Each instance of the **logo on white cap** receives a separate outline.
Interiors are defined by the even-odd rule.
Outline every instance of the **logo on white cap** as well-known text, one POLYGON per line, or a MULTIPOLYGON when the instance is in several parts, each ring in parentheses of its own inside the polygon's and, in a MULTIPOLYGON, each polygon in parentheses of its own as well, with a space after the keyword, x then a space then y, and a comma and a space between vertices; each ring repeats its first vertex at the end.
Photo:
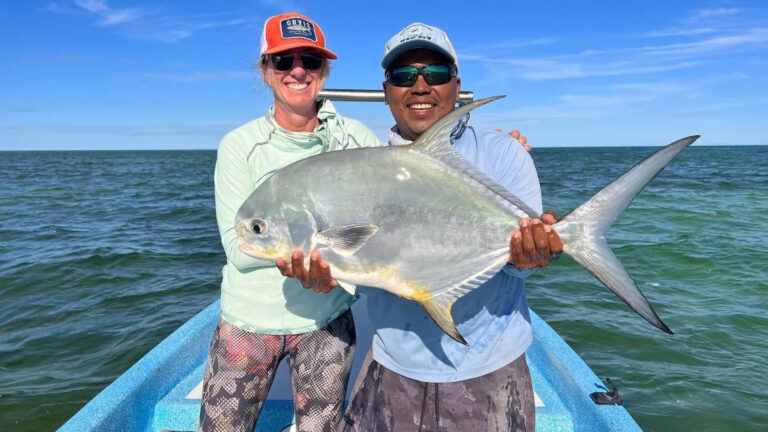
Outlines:
POLYGON ((400 38, 399 42, 402 43, 411 40, 415 39, 432 40, 432 29, 426 26, 419 24, 413 24, 400 32, 400 38))

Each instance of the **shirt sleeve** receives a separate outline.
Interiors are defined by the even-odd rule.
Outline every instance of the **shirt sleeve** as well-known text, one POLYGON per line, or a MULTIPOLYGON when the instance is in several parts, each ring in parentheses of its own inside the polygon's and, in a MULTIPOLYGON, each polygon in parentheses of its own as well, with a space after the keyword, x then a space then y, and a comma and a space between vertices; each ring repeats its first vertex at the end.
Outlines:
MULTIPOLYGON (((505 134, 490 132, 491 136, 487 145, 491 145, 494 149, 488 149, 489 154, 494 155, 494 160, 490 163, 492 172, 487 173, 498 183, 520 199, 539 214, 542 214, 542 202, 541 191, 537 173, 532 157, 521 145, 505 134)), ((519 270, 511 265, 505 265, 502 270, 511 276, 525 278, 532 274, 533 270, 519 270)))
POLYGON ((241 242, 236 233, 234 225, 236 214, 242 204, 254 189, 247 161, 247 149, 240 144, 237 136, 231 133, 222 139, 218 149, 214 176, 215 190, 215 205, 217 221, 223 247, 228 261, 241 271, 274 266, 273 262, 252 257, 239 250, 238 246, 241 242))

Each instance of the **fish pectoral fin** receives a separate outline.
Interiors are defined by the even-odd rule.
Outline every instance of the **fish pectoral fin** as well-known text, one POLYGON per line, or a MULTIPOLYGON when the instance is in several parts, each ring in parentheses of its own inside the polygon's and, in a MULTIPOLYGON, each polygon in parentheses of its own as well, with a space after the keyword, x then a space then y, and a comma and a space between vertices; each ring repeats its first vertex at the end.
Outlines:
POLYGON ((316 238, 317 242, 326 246, 340 255, 347 257, 352 255, 364 245, 368 239, 376 233, 379 229, 376 225, 358 224, 347 225, 332 227, 319 231, 316 238))
POLYGON ((460 333, 456 327, 451 314, 451 308, 456 298, 446 296, 438 296, 418 301, 427 314, 446 334, 461 344, 468 345, 468 343, 460 333))

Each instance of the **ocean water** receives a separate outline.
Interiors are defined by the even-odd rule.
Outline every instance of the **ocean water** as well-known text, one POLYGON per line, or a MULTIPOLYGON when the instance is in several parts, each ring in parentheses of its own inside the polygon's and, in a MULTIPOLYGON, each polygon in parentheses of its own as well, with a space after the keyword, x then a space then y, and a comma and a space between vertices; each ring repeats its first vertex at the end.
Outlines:
MULTIPOLYGON (((140 151, 132 152, 0 152, 0 431, 45 431, 54 430, 166 336, 217 298, 223 258, 214 216, 213 185, 214 151, 140 151)), ((768 147, 693 147, 682 153, 635 201, 608 232, 609 243, 661 316, 676 334, 670 337, 650 326, 566 256, 528 279, 529 303, 583 358, 600 377, 609 377, 617 384, 626 407, 643 429, 650 431, 762 431, 768 427, 768 195, 768 147)), ((532 150, 542 185, 545 206, 563 215, 654 150, 650 148, 563 148, 532 150)))

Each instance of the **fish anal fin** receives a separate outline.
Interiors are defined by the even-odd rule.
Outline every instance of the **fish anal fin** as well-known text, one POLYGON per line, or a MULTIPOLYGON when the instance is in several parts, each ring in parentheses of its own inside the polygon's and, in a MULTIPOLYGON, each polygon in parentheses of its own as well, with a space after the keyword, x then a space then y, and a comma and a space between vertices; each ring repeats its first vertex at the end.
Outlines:
POLYGON ((317 243, 325 245, 338 254, 347 257, 351 256, 356 252, 365 244, 367 240, 377 232, 379 228, 375 225, 359 224, 352 224, 348 225, 330 227, 318 232, 316 238, 317 243))
POLYGON ((451 309, 455 299, 447 296, 437 296, 420 300, 419 302, 427 314, 435 323, 439 327, 451 338, 464 345, 469 345, 460 333, 456 327, 451 314, 451 309))
POLYGON ((497 251, 492 251, 487 254, 486 261, 491 263, 487 267, 452 286, 435 294, 425 287, 415 290, 409 298, 419 302, 431 319, 449 336, 458 342, 468 346, 467 342, 456 327, 451 314, 451 309, 455 301, 460 297, 477 288, 494 276, 506 263, 508 249, 504 248, 497 251))

